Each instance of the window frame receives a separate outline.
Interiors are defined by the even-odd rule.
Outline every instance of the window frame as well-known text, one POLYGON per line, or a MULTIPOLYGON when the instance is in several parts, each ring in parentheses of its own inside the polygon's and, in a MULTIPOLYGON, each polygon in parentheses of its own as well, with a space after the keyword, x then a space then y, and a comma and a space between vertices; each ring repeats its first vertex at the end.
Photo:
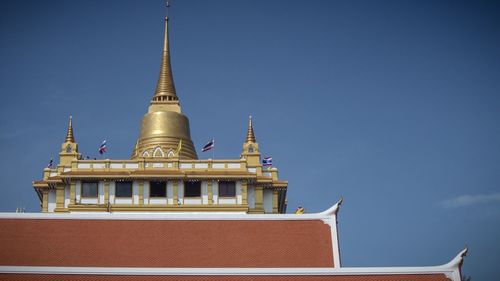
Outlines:
POLYGON ((118 181, 116 182, 115 183, 115 197, 118 198, 132 198, 133 196, 133 181, 118 181), (129 183, 130 185, 130 196, 119 196, 118 193, 118 186, 119 184, 123 184, 125 183, 129 183))
POLYGON ((82 181, 81 184, 80 190, 80 194, 82 198, 91 198, 93 199, 98 198, 99 194, 99 182, 97 181, 82 181), (86 186, 86 184, 88 188, 88 184, 95 184, 95 196, 85 196, 84 190, 86 186))
POLYGON ((184 189, 183 197, 186 198, 201 198, 202 196, 202 188, 201 181, 185 181, 183 185, 184 189), (198 185, 199 191, 199 195, 197 196, 193 196, 189 195, 188 197, 187 192, 187 187, 188 183, 189 185, 194 184, 198 185))
POLYGON ((167 196, 167 182, 165 181, 149 181, 149 197, 152 198, 166 198, 167 196), (163 188, 164 196, 156 196, 152 195, 152 191, 153 183, 156 184, 162 184, 163 186, 163 188))
POLYGON ((219 181, 218 184, 218 196, 222 198, 236 198, 236 181, 219 181), (222 187, 226 188, 226 194, 227 194, 227 190, 228 186, 226 184, 232 183, 233 185, 233 191, 234 195, 221 195, 222 194, 221 189, 221 184, 222 182, 222 187))

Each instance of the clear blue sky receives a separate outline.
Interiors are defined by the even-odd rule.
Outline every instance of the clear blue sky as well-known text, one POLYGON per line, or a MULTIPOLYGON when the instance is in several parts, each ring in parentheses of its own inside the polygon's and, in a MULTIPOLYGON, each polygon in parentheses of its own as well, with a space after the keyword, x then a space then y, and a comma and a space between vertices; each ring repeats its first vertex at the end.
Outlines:
MULTIPOLYGON (((338 217, 343 264, 347 266, 379 266, 434 265, 447 262, 468 243, 471 252, 465 263, 463 272, 475 281, 492 280, 500 275, 500 20, 500 2, 468 1, 202 1, 175 0, 171 12, 171 44, 174 76, 183 111, 190 119, 193 141, 198 149, 213 136, 216 140, 215 158, 238 158, 245 135, 248 114, 254 116, 255 132, 263 154, 272 156, 282 178, 289 180, 288 204, 291 211, 301 204, 310 212, 325 210, 342 196, 346 199, 338 217)), ((65 135, 68 116, 73 113, 76 139, 83 155, 95 155, 102 138, 108 140, 110 159, 128 159, 138 134, 140 122, 155 88, 161 56, 164 9, 164 1, 0 1, 0 125, 2 195, 0 202, 0 211, 14 211, 17 206, 24 206, 30 211, 39 211, 38 201, 30 181, 41 178, 43 168, 51 156, 56 157, 65 135)), ((202 159, 210 157, 197 150, 202 159)))

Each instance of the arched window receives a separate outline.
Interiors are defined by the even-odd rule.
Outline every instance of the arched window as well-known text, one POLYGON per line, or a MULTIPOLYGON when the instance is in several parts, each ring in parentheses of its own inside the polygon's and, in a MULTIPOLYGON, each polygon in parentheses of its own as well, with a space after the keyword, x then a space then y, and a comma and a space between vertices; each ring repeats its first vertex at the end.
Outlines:
POLYGON ((66 147, 66 153, 71 153, 72 152, 72 148, 70 144, 69 143, 66 147))
POLYGON ((167 155, 168 159, 169 158, 174 156, 174 152, 171 150, 170 149, 167 155))
POLYGON ((248 150, 248 152, 253 153, 254 151, 253 145, 249 145, 248 150))
POLYGON ((160 147, 156 147, 154 150, 153 155, 153 157, 164 157, 164 153, 162 149, 160 147))
POLYGON ((142 155, 142 157, 150 157, 150 155, 148 151, 144 151, 142 155))

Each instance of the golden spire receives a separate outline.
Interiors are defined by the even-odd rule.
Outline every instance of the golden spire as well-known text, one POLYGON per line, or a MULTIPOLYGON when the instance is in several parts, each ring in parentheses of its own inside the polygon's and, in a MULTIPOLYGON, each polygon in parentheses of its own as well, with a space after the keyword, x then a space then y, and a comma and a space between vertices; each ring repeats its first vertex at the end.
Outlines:
POLYGON ((160 146, 163 151, 176 150, 181 139, 182 141, 182 148, 179 156, 183 159, 197 159, 197 154, 190 136, 189 121, 187 117, 181 113, 179 102, 175 89, 170 61, 168 31, 168 17, 165 17, 165 23, 164 44, 160 74, 155 93, 149 106, 148 111, 144 116, 142 120, 140 132, 136 147, 134 149, 131 158, 135 159, 149 155, 153 156, 153 150, 160 146))
POLYGON ((74 143, 75 141, 73 133, 72 120, 72 116, 70 115, 68 128, 66 137, 65 142, 70 142, 74 143))
POLYGON ((253 117, 249 116, 248 129, 246 138, 246 142, 251 142, 255 143, 256 141, 253 129, 252 118, 253 117))
POLYGON ((261 167, 260 164, 260 159, 259 146, 257 142, 255 137, 253 127, 252 118, 250 115, 249 117, 247 135, 244 143, 243 144, 243 148, 241 156, 242 158, 246 159, 247 163, 247 166, 252 167, 261 167))
POLYGON ((176 94, 175 87, 173 79, 172 70, 170 60, 169 40, 168 27, 168 17, 165 17, 164 45, 163 47, 162 60, 160 69, 160 73, 156 88, 155 93, 152 99, 154 101, 177 101, 178 99, 176 94))

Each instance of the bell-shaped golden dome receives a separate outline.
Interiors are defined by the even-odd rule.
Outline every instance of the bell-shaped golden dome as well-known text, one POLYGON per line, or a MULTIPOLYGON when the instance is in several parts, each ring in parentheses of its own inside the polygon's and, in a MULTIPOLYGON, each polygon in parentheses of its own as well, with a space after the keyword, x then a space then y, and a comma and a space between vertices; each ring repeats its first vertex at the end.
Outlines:
POLYGON ((190 135, 189 122, 188 118, 182 114, 178 98, 176 94, 173 78, 170 60, 168 28, 168 18, 165 18, 165 28, 163 52, 159 78, 156 89, 147 113, 144 116, 142 120, 140 134, 131 157, 133 160, 142 157, 170 157, 177 154, 177 149, 180 148, 178 155, 181 159, 197 159, 197 155, 190 135), (182 145, 178 144, 182 141, 182 145))

